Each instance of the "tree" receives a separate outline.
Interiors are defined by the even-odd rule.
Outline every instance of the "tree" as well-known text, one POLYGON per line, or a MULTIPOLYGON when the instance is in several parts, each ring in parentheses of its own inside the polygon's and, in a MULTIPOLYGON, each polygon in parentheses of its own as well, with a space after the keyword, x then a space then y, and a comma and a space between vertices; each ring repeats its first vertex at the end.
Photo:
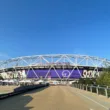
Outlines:
POLYGON ((81 78, 80 80, 79 78, 79 83, 82 84, 94 84, 96 81, 96 79, 92 78, 81 78))
POLYGON ((103 70, 101 75, 100 76, 97 80, 97 84, 99 85, 103 85, 110 86, 110 67, 107 68, 103 70))
POLYGON ((0 74, 0 80, 3 80, 3 78, 0 74))

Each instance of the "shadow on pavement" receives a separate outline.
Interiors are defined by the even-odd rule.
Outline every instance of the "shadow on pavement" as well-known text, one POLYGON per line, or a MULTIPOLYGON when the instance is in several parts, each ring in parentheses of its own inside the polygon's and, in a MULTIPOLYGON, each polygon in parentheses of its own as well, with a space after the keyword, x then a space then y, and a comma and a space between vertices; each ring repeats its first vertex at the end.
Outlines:
POLYGON ((29 110, 33 108, 34 107, 27 107, 26 105, 34 99, 28 94, 31 94, 42 91, 47 88, 49 87, 44 87, 39 89, 38 89, 27 92, 20 95, 15 96, 2 100, 0 100, 0 110, 29 110), (26 95, 27 94, 29 95, 26 95))

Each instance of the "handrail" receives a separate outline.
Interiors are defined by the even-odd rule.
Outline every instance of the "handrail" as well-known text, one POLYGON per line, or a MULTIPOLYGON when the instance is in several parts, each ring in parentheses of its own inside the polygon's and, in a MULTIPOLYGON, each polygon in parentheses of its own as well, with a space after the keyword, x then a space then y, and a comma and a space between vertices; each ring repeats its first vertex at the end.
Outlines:
POLYGON ((106 86, 107 87, 102 87, 99 85, 96 86, 92 85, 86 85, 82 84, 74 83, 72 86, 76 88, 82 89, 87 91, 91 91, 93 93, 97 93, 98 96, 100 94, 106 96, 108 99, 110 96, 110 87, 106 86))

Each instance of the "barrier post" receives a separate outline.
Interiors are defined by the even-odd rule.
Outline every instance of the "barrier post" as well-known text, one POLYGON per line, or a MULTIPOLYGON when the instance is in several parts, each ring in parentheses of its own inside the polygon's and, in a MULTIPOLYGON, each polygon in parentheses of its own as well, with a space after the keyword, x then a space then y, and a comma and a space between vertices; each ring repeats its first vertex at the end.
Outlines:
POLYGON ((77 82, 75 85, 76 89, 77 87, 77 82))
POLYGON ((80 85, 80 90, 81 88, 81 83, 80 85))
POLYGON ((90 90, 92 93, 92 86, 90 86, 90 90))
POLYGON ((81 84, 79 84, 79 88, 81 89, 81 84))
POLYGON ((75 87, 75 84, 73 82, 73 87, 75 87))
POLYGON ((86 86, 86 90, 87 92, 88 83, 86 86))
POLYGON ((85 89, 85 83, 84 85, 84 91, 85 89))
POLYGON ((78 84, 76 84, 76 88, 78 88, 78 84))
POLYGON ((98 89, 99 87, 99 85, 96 87, 97 95, 99 95, 98 89))
POLYGON ((77 88, 79 88, 79 83, 78 86, 77 88))
POLYGON ((84 83, 83 86, 82 84, 83 88, 82 89, 84 90, 84 83))
POLYGON ((79 90, 80 88, 80 83, 79 85, 79 90))
POLYGON ((107 89, 108 91, 108 85, 106 89, 105 87, 105 95, 108 99, 108 94, 107 89))

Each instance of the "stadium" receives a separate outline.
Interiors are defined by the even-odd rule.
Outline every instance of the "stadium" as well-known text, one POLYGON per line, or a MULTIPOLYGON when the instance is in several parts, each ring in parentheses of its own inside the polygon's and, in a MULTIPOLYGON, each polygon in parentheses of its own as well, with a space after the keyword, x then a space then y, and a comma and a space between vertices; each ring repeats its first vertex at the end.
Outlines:
POLYGON ((67 80, 72 80, 82 78, 94 78, 98 77, 103 69, 110 65, 110 60, 108 60, 104 58, 95 57, 86 55, 65 54, 64 54, 54 54, 50 55, 41 55, 27 56, 15 58, 10 59, 5 61, 1 61, 0 64, 0 76, 4 78, 5 79, 24 79, 22 78, 31 79, 38 79, 53 80, 53 79, 60 80, 66 79, 67 80))

